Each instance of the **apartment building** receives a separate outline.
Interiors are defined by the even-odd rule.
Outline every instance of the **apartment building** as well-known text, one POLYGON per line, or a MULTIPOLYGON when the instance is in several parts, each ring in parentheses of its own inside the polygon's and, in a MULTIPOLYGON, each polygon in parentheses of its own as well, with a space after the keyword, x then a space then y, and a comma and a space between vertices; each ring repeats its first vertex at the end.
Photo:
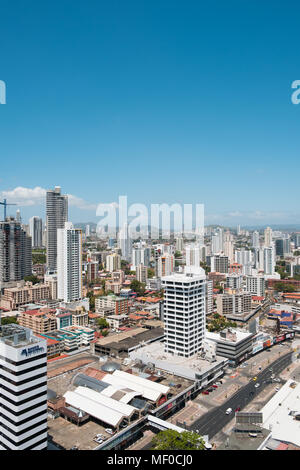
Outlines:
POLYGON ((251 312, 252 294, 248 293, 237 293, 235 294, 218 294, 216 303, 217 307, 217 313, 221 315, 240 315, 251 312))
POLYGON ((119 297, 114 295, 110 295, 101 297, 95 299, 95 308, 96 312, 100 312, 103 308, 107 307, 111 307, 114 308, 114 312, 116 315, 123 314, 128 314, 129 310, 128 299, 123 297, 119 297))
POLYGON ((46 300, 51 299, 51 293, 50 288, 48 284, 36 284, 34 285, 30 282, 24 282, 15 287, 9 288, 5 288, 1 300, 1 307, 10 310, 17 310, 20 306, 25 305, 31 303, 35 303, 45 299, 46 300))
POLYGON ((47 334, 57 329, 57 320, 55 314, 55 310, 47 308, 23 311, 19 313, 18 322, 22 327, 32 329, 33 333, 40 334, 47 334))

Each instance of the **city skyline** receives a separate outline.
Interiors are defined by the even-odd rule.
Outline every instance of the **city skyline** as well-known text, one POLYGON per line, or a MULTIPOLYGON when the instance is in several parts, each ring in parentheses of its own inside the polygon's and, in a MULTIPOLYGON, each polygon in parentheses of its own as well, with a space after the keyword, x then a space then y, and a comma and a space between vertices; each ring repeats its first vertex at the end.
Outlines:
POLYGON ((204 203, 206 208, 206 224, 250 225, 293 224, 300 223, 300 212, 297 205, 298 172, 299 166, 297 137, 300 123, 300 107, 292 103, 292 84, 299 76, 297 4, 292 1, 292 8, 283 8, 280 2, 273 2, 272 8, 257 1, 242 5, 232 0, 225 5, 219 1, 213 6, 192 2, 186 8, 178 1, 152 2, 148 4, 131 0, 126 6, 119 2, 103 5, 92 1, 87 9, 79 1, 70 10, 68 0, 50 6, 32 2, 33 8, 27 11, 20 3, 18 14, 14 14, 14 7, 7 3, 1 10, 4 25, 0 32, 2 65, 0 78, 6 83, 6 105, 0 105, 1 152, 0 199, 18 203, 25 220, 44 214, 40 196, 57 184, 69 195, 70 219, 75 223, 97 220, 95 213, 97 204, 115 202, 120 194, 127 194, 130 203, 204 203), (278 180, 279 168, 281 175, 288 177, 288 192, 284 187, 287 179, 278 180))

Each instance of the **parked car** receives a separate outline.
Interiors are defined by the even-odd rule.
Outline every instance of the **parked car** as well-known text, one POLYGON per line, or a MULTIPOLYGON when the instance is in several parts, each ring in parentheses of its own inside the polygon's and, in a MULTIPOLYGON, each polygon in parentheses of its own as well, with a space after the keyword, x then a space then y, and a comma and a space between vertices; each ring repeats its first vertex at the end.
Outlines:
POLYGON ((235 409, 235 412, 239 412, 241 409, 242 408, 238 407, 235 409))
POLYGON ((209 392, 211 392, 215 390, 213 389, 215 388, 211 387, 206 390, 209 392))
POLYGON ((254 376, 252 380, 254 381, 258 380, 257 379, 256 375, 255 378, 254 376))
POLYGON ((280 388, 278 385, 275 389, 276 393, 277 392, 281 389, 280 388))
POLYGON ((201 394, 208 395, 209 395, 209 392, 206 390, 205 390, 201 392, 203 393, 201 394))
POLYGON ((105 431, 109 434, 113 435, 114 433, 114 431, 110 428, 106 428, 105 431))
POLYGON ((255 384, 255 388, 257 388, 261 385, 258 383, 257 383, 255 384))
POLYGON ((274 382, 280 382, 282 381, 278 378, 274 378, 274 380, 273 378, 274 382))
POLYGON ((214 388, 217 389, 218 387, 219 386, 215 384, 211 386, 214 388))
POLYGON ((225 415, 228 415, 232 413, 232 408, 228 408, 225 413, 227 414, 225 415))

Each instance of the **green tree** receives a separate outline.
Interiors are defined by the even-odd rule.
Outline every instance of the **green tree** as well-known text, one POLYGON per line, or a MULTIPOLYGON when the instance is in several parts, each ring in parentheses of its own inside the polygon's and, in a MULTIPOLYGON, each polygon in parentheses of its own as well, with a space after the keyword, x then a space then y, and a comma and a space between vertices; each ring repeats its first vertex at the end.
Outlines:
POLYGON ((135 280, 132 281, 130 285, 130 289, 131 289, 137 293, 139 295, 143 295, 145 291, 145 284, 135 279, 135 280))
POLYGON ((295 287, 291 284, 281 282, 278 282, 274 283, 274 289, 279 292, 295 292, 295 287))
POLYGON ((153 439, 152 442, 152 450, 205 450, 205 446, 203 438, 196 433, 188 431, 184 431, 181 433, 174 430, 168 430, 159 432, 153 439))
POLYGON ((89 291, 88 293, 87 291, 87 296, 89 299, 89 304, 90 310, 94 311, 95 309, 95 296, 93 292, 94 291, 89 291))
POLYGON ((109 325, 105 318, 100 318, 96 320, 96 322, 98 326, 101 330, 105 328, 109 328, 109 325))
POLYGON ((31 283, 36 284, 40 282, 40 280, 35 276, 33 275, 29 275, 31 276, 25 276, 24 279, 26 281, 33 282, 31 283))
POLYGON ((1 324, 4 325, 15 323, 17 323, 17 318, 15 317, 3 317, 5 318, 1 318, 1 324))
POLYGON ((148 278, 150 279, 154 277, 155 276, 155 272, 153 268, 148 268, 148 278))

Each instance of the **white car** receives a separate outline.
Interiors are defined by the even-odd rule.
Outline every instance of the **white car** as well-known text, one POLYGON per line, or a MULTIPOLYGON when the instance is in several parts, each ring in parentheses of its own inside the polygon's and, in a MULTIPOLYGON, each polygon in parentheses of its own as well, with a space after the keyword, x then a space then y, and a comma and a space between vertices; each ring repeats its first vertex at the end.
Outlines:
POLYGON ((276 393, 277 392, 281 389, 280 388, 278 385, 275 389, 276 393))
POLYGON ((228 408, 226 411, 226 415, 228 415, 232 413, 232 408, 228 408))
POLYGON ((258 383, 257 383, 255 384, 255 388, 257 388, 261 385, 258 383))
POLYGON ((105 430, 107 433, 112 435, 113 433, 114 435, 114 431, 112 429, 108 428, 105 429, 105 430))

